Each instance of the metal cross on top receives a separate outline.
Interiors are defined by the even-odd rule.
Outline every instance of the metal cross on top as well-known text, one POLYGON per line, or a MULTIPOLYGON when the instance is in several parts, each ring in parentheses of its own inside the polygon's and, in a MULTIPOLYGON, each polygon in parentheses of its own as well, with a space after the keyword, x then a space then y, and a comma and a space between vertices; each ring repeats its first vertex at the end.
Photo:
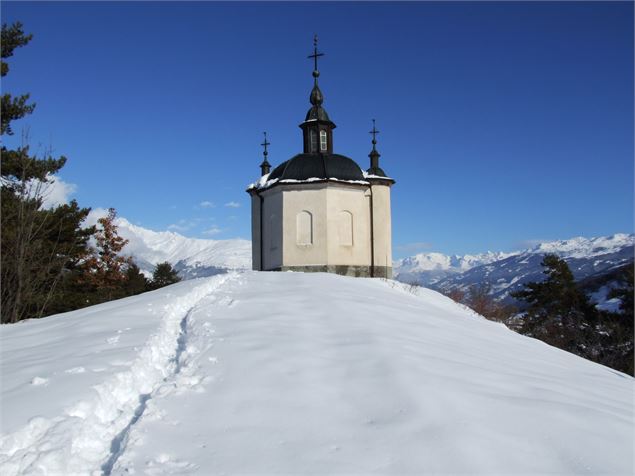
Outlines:
POLYGON ((265 132, 263 132, 264 136, 264 142, 260 145, 264 146, 264 150, 263 154, 266 160, 268 154, 267 147, 269 144, 270 146, 270 142, 267 141, 267 133, 265 132))
POLYGON ((318 53, 317 46, 318 39, 317 35, 314 35, 314 52, 313 54, 308 56, 307 58, 313 58, 314 60, 314 71, 317 71, 318 69, 317 61, 318 57, 323 56, 325 55, 322 53, 318 53))
POLYGON ((377 130, 376 131, 375 123, 375 119, 372 119, 373 125, 373 129, 368 133, 372 134, 373 138, 372 140, 373 148, 374 151, 375 147, 375 146, 377 142, 376 139, 376 134, 378 134, 381 132, 377 130))

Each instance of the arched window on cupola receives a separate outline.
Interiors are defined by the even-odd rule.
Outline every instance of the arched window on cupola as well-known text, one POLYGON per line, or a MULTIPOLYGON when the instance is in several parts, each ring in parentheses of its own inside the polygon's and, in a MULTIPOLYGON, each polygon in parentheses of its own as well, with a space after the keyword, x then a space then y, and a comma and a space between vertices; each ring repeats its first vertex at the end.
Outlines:
POLYGON ((325 130, 321 130, 320 133, 320 150, 322 151, 326 151, 327 149, 327 133, 325 130))

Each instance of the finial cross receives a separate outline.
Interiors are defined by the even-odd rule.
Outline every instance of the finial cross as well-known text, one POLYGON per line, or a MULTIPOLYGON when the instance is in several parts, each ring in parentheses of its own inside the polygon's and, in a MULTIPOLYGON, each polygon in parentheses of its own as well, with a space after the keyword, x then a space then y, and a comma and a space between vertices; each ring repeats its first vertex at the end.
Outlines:
POLYGON ((307 58, 313 58, 314 60, 314 71, 318 71, 318 66, 317 62, 319 57, 325 55, 322 53, 318 53, 317 46, 318 39, 317 35, 314 35, 314 52, 313 54, 308 56, 307 58))
POLYGON ((375 123, 375 119, 372 119, 373 125, 373 129, 368 133, 372 134, 373 138, 372 140, 373 148, 374 149, 377 142, 376 139, 376 134, 378 134, 381 132, 377 130, 376 131, 375 123))
POLYGON ((268 156, 267 146, 271 144, 267 140, 267 133, 265 132, 263 132, 264 136, 264 142, 260 145, 264 146, 264 150, 263 154, 266 160, 267 154, 268 156))

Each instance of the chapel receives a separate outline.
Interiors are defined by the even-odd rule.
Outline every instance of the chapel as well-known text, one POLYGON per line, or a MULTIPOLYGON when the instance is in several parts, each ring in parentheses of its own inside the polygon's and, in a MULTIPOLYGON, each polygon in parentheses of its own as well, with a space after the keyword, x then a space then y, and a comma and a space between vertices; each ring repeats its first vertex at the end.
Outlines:
POLYGON ((392 278, 391 213, 390 190, 395 181, 387 176, 379 165, 380 155, 376 148, 378 132, 373 121, 370 167, 364 172, 353 159, 335 152, 333 131, 336 127, 324 108, 324 96, 318 84, 318 59, 324 53, 318 53, 316 36, 313 55, 307 56, 314 60, 313 85, 309 98, 311 105, 301 125, 303 151, 272 169, 268 159, 268 141, 265 133, 261 178, 246 189, 251 196, 252 232, 252 266, 254 270, 275 271, 329 272, 350 276, 392 278))

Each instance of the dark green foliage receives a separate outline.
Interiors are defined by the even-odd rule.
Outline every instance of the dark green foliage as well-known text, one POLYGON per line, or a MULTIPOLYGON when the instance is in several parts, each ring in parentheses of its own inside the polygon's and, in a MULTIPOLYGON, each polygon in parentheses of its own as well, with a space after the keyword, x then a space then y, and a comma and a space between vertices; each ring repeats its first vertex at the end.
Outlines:
POLYGON ((631 375, 635 375, 634 361, 634 310, 634 267, 632 263, 625 270, 622 286, 611 291, 608 296, 610 299, 617 298, 620 300, 619 313, 606 313, 606 320, 609 322, 613 337, 613 350, 608 357, 612 361, 608 365, 621 370, 631 375))
MULTIPOLYGON (((52 176, 62 168, 66 161, 66 157, 54 158, 48 153, 33 155, 26 144, 12 151, 3 146, 1 150, 1 257, 1 323, 13 323, 26 318, 35 318, 59 312, 67 311, 146 291, 148 282, 131 260, 118 254, 127 242, 119 237, 114 223, 115 213, 111 208, 108 216, 99 220, 99 227, 82 227, 82 223, 91 209, 80 208, 76 202, 47 209, 43 208, 43 200, 52 176), (87 241, 94 234, 97 248, 91 250, 87 241)), ((30 114, 36 105, 28 104, 29 94, 14 97, 7 93, 2 96, 2 114, 1 135, 12 135, 11 122, 30 114)), ((24 34, 20 22, 10 26, 2 25, 2 77, 8 73, 10 67, 4 60, 12 56, 15 49, 28 43, 33 36, 24 34)))
POLYGON ((13 135, 13 131, 10 125, 11 121, 20 119, 26 115, 32 113, 35 108, 35 104, 28 104, 27 102, 31 96, 28 93, 17 97, 12 97, 10 94, 6 93, 1 96, 1 106, 2 114, 0 124, 0 130, 2 134, 13 135))
MULTIPOLYGON (((9 123, 14 120, 19 119, 32 112, 36 104, 27 104, 30 95, 26 94, 14 98, 9 94, 3 94, 1 100, 2 113, 1 118, 0 134, 13 134, 9 123)), ((4 60, 12 56, 14 49, 25 45, 32 39, 32 35, 25 35, 22 29, 22 24, 17 22, 9 26, 6 24, 2 24, 1 43, 1 76, 5 77, 9 70, 9 66, 4 60)))
POLYGON ((128 266, 126 273, 125 294, 128 295, 136 295, 144 292, 149 289, 149 283, 147 279, 140 270, 136 264, 132 263, 128 266))
MULTIPOLYGON (((545 255, 542 264, 545 268, 544 272, 547 276, 544 281, 527 283, 524 290, 512 293, 512 297, 525 302, 529 305, 524 315, 520 333, 540 339, 549 344, 592 360, 632 374, 632 362, 629 369, 628 362, 624 359, 625 347, 619 342, 624 340, 618 321, 609 313, 599 312, 589 301, 586 295, 578 286, 566 262, 555 255, 545 255)), ((632 333, 630 349, 632 354, 632 333)))
MULTIPOLYGON (((69 300, 60 291, 65 289, 79 263, 85 258, 87 251, 87 242, 94 229, 82 228, 81 224, 89 212, 87 208, 80 208, 76 202, 45 210, 42 205, 50 175, 56 173, 67 160, 63 157, 56 159, 45 153, 41 158, 31 154, 27 145, 12 151, 3 146, 1 152, 1 229, 0 258, 1 264, 1 323, 12 323, 26 318, 41 317, 66 306, 69 300)), ((2 118, 1 135, 12 135, 11 122, 33 112, 34 105, 27 104, 28 94, 14 98, 5 93, 2 97, 2 118)), ((16 23, 10 26, 2 25, 2 77, 8 73, 9 67, 4 60, 12 56, 14 49, 25 45, 31 40, 31 35, 24 35, 21 24, 16 23)))
POLYGON ((546 268, 543 272, 547 275, 547 279, 541 282, 533 282, 525 284, 525 289, 512 294, 512 297, 528 303, 529 307, 526 312, 522 332, 539 338, 559 347, 568 349, 576 345, 575 339, 578 333, 572 331, 587 320, 597 321, 597 317, 593 307, 589 302, 585 294, 578 289, 574 278, 566 262, 555 255, 545 255, 541 264, 546 268))
POLYGON ((81 224, 90 210, 80 208, 75 201, 49 210, 40 208, 40 200, 30 197, 24 197, 9 192, 3 187, 2 192, 1 238, 2 314, 2 323, 15 322, 25 318, 38 317, 48 314, 58 306, 58 286, 78 262, 86 256, 87 242, 93 231, 93 228, 82 228, 81 224))
POLYGON ((166 261, 157 265, 154 271, 151 286, 152 289, 156 289, 176 283, 182 280, 181 279, 176 271, 172 267, 170 263, 166 261))
POLYGON ((633 265, 633 263, 629 263, 595 274, 593 274, 577 282, 579 288, 588 295, 591 295, 599 291, 604 287, 614 288, 616 283, 624 283, 628 280, 627 276, 633 265))
POLYGON ((24 46, 32 39, 33 35, 31 34, 25 36, 21 22, 16 22, 11 25, 4 24, 3 22, 1 34, 1 43, 0 48, 2 61, 1 62, 1 76, 4 77, 8 72, 9 68, 4 60, 9 57, 13 56, 13 52, 16 48, 24 46))
POLYGON ((611 291, 608 296, 609 299, 618 298, 620 301, 619 309, 623 315, 631 317, 630 322, 631 329, 633 326, 634 304, 634 268, 633 263, 625 267, 622 280, 622 286, 611 291))
POLYGON ((108 215, 100 219, 97 226, 92 228, 96 247, 87 249, 83 259, 79 262, 68 265, 58 293, 60 298, 57 302, 52 312, 62 312, 76 309, 142 293, 150 289, 148 281, 131 259, 119 254, 127 242, 118 235, 117 227, 114 222, 116 215, 115 209, 110 209, 108 215))
POLYGON ((3 187, 12 189, 15 193, 28 193, 27 187, 33 185, 29 182, 34 179, 44 182, 48 182, 48 176, 57 173, 65 164, 67 159, 63 156, 57 159, 47 154, 40 158, 30 155, 28 145, 14 150, 9 150, 3 147, 2 150, 2 176, 4 179, 3 187))

